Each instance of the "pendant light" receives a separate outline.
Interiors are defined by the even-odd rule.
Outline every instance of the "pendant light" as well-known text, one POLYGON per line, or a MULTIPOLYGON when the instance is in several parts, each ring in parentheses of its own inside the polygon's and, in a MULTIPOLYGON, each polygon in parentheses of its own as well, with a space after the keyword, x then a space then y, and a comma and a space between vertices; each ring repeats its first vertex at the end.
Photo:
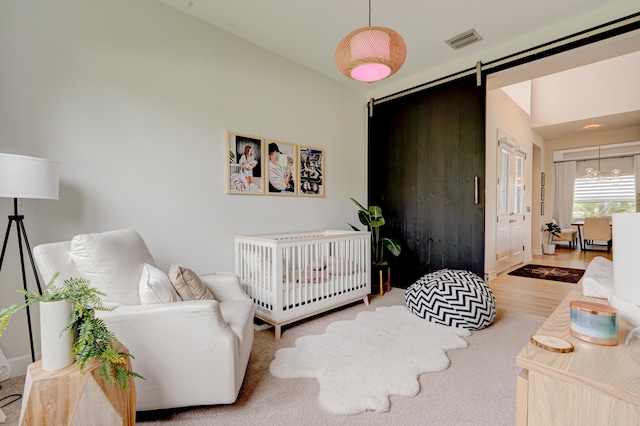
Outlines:
POLYGON ((341 40, 335 52, 334 60, 339 71, 346 76, 355 80, 367 82, 379 81, 392 75, 400 69, 406 59, 406 46, 401 36, 395 31, 387 27, 371 26, 371 0, 369 0, 369 26, 354 30, 341 40))
POLYGON ((620 168, 614 168, 610 171, 608 176, 602 174, 600 165, 601 155, 601 146, 598 146, 598 165, 597 169, 590 167, 586 167, 584 178, 601 180, 603 179, 614 179, 614 180, 618 178, 621 172, 620 168))

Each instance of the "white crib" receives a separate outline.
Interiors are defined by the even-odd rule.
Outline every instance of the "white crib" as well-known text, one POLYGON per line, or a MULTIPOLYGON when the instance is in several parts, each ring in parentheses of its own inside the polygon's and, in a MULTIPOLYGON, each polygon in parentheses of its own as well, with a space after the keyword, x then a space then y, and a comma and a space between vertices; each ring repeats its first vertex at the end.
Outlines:
POLYGON ((370 233, 334 230, 308 232, 239 236, 235 237, 235 270, 247 295, 253 299, 256 306, 256 317, 274 326, 276 339, 280 338, 282 326, 302 319, 361 299, 368 305, 368 296, 371 291, 371 258, 370 233))

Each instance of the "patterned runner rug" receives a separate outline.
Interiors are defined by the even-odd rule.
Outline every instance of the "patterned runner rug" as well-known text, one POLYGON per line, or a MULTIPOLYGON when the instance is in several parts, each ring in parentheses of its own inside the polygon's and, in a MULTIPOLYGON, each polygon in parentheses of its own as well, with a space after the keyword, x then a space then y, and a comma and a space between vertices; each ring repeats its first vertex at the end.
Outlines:
POLYGON ((528 264, 508 273, 510 275, 549 280, 571 283, 577 283, 581 278, 585 271, 586 270, 580 269, 569 268, 532 264, 528 264))

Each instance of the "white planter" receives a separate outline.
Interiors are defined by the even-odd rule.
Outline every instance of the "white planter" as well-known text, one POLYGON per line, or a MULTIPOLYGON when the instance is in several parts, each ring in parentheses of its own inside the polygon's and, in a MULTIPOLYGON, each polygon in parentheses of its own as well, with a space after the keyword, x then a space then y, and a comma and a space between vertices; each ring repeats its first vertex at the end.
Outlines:
POLYGON ((61 333, 69 323, 71 315, 71 305, 65 301, 57 301, 53 302, 43 302, 39 303, 40 309, 41 350, 42 362, 42 369, 45 371, 52 371, 61 369, 71 365, 74 361, 72 354, 72 348, 73 340, 71 335, 68 330, 61 333))
POLYGON ((555 248, 556 248, 555 244, 543 244, 543 254, 547 254, 552 255, 555 253, 555 248))

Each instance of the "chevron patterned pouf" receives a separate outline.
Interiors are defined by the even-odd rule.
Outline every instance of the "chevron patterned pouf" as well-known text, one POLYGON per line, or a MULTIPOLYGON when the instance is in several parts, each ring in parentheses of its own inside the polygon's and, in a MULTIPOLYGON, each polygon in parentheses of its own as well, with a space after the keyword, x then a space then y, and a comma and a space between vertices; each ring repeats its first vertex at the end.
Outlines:
POLYGON ((425 275, 407 289, 405 293, 405 303, 409 310, 418 316, 438 324, 476 330, 483 329, 492 323, 496 315, 496 305, 495 298, 491 290, 481 278, 471 272, 463 270, 449 270, 445 269, 425 275))

